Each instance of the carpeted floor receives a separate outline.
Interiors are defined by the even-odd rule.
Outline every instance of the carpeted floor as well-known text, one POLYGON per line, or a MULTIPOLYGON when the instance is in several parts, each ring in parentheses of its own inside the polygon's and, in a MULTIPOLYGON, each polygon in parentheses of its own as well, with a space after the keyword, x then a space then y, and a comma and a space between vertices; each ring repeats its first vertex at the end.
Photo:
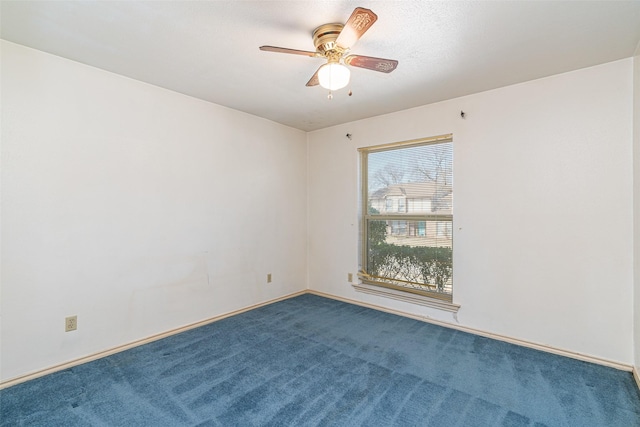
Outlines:
POLYGON ((1 426, 391 426, 618 426, 623 427, 640 426, 640 394, 630 373, 541 352, 341 302, 307 294, 225 319, 193 330, 0 391, 1 426))

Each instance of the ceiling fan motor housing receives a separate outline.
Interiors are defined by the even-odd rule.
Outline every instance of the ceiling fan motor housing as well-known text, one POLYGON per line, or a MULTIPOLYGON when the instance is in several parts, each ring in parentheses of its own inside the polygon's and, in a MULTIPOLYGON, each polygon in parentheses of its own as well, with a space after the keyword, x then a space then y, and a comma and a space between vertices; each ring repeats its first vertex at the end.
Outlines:
POLYGON ((313 41, 317 51, 318 52, 326 56, 328 52, 337 51, 341 54, 344 52, 344 49, 338 46, 335 42, 344 27, 343 24, 335 23, 330 24, 325 24, 318 27, 313 31, 313 41))

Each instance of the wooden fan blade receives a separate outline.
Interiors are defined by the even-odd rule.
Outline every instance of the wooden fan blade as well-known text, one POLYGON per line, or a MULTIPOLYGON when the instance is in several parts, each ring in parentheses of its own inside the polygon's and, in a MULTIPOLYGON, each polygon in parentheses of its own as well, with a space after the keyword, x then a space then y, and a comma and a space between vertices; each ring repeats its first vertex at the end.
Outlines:
POLYGON ((349 55, 343 59, 346 64, 351 66, 358 67, 368 69, 380 72, 389 73, 396 69, 398 62, 397 60, 378 58, 366 56, 356 55, 349 55))
POLYGON ((311 78, 306 84, 307 87, 310 87, 319 85, 319 83, 318 72, 321 67, 314 73, 314 74, 311 78))
POLYGON ((271 46, 261 46, 259 49, 263 51, 292 54, 302 55, 306 56, 313 57, 317 56, 316 52, 305 51, 293 49, 279 47, 271 46))
POLYGON ((336 41, 336 44, 345 49, 352 47, 373 24, 377 19, 377 15, 368 9, 357 7, 354 11, 344 26, 336 41))

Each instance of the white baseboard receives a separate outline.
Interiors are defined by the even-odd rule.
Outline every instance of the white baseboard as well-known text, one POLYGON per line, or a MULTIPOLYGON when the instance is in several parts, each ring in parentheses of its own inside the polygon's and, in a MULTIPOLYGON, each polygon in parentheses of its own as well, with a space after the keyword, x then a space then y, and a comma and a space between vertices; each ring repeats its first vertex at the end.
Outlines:
POLYGON ((141 339, 119 346, 103 351, 66 362, 27 374, 0 382, 0 390, 17 384, 86 363, 145 344, 202 326, 248 311, 280 301, 301 295, 308 291, 304 290, 277 298, 219 315, 194 323, 141 339))
POLYGON ((0 389, 2 389, 40 377, 95 360, 164 338, 248 311, 280 301, 308 293, 341 301, 430 323, 510 343, 588 362, 602 365, 625 371, 632 371, 637 384, 640 389, 640 375, 637 367, 610 360, 527 341, 500 335, 476 329, 424 317, 401 311, 317 291, 311 290, 304 290, 226 313, 132 342, 70 361, 17 377, 0 382, 0 389))
MULTIPOLYGON (((633 366, 619 362, 584 354, 524 340, 497 334, 473 328, 433 319, 401 311, 342 297, 313 290, 308 290, 309 293, 365 307, 406 317, 473 334, 526 347, 587 362, 598 364, 629 372, 633 370, 633 366)), ((636 370, 634 373, 640 387, 640 381, 636 370)))

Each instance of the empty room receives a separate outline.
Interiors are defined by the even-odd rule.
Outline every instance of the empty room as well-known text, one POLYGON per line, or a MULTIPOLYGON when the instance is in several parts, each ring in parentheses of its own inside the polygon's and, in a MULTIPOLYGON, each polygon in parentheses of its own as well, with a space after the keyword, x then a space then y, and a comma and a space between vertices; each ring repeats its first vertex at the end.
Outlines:
POLYGON ((0 426, 640 426, 640 1, 12 1, 0 0, 0 228, 0 426))

